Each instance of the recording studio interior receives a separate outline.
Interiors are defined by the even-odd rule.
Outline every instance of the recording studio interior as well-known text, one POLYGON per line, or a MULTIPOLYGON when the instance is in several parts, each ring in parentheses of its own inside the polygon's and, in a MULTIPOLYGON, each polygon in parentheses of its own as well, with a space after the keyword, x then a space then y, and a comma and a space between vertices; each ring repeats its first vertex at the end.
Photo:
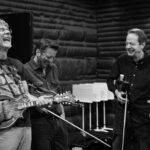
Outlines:
MULTIPOLYGON (((134 28, 139 28, 145 31, 149 42, 150 32, 150 1, 148 0, 65 0, 15 0, 11 1, 7 0, 0 0, 0 18, 4 19, 9 24, 12 31, 12 46, 8 52, 8 56, 19 59, 24 64, 29 61, 33 54, 35 46, 42 37, 48 39, 58 42, 59 48, 54 62, 59 69, 60 93, 71 93, 73 100, 62 104, 64 108, 65 115, 65 119, 62 119, 63 125, 68 135, 68 150, 112 150, 112 146, 114 135, 115 105, 116 97, 113 92, 108 89, 107 82, 110 72, 115 61, 121 55, 127 51, 125 50, 127 30, 134 28)), ((149 51, 150 46, 148 41, 146 47, 149 51)))

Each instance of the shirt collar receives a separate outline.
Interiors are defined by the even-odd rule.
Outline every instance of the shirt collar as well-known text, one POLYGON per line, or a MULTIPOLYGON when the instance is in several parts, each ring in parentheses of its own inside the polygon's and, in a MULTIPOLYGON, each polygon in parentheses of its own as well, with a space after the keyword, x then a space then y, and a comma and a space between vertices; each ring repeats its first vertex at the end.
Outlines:
POLYGON ((30 60, 30 63, 31 67, 35 70, 41 69, 41 67, 36 63, 35 62, 33 58, 30 60))
MULTIPOLYGON (((33 58, 30 60, 30 64, 34 71, 35 70, 43 70, 41 66, 35 62, 33 58)), ((46 71, 52 68, 49 66, 46 68, 46 71)))

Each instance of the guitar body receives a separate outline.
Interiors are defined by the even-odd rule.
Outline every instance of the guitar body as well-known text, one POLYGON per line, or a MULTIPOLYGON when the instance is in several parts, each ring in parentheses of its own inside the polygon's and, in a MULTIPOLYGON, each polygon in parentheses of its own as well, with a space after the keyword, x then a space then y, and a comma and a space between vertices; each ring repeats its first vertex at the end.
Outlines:
POLYGON ((24 98, 20 97, 16 99, 12 99, 14 98, 7 97, 8 100, 9 98, 9 103, 7 103, 7 108, 6 112, 8 115, 8 116, 5 121, 0 122, 0 130, 9 128, 10 127, 14 125, 19 118, 23 118, 23 113, 26 109, 25 108, 21 109, 19 109, 23 106, 22 105, 28 101, 28 99, 24 97, 22 97, 24 98))

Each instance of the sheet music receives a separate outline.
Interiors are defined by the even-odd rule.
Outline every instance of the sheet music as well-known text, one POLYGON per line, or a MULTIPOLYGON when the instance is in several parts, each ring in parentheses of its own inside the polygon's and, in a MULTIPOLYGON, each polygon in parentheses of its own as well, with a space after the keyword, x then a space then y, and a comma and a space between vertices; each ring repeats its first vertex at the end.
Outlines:
POLYGON ((89 103, 102 101, 113 100, 114 98, 114 94, 108 90, 107 84, 104 82, 96 82, 94 83, 90 83, 74 84, 73 87, 73 95, 75 95, 76 99, 82 102, 86 102, 89 103))

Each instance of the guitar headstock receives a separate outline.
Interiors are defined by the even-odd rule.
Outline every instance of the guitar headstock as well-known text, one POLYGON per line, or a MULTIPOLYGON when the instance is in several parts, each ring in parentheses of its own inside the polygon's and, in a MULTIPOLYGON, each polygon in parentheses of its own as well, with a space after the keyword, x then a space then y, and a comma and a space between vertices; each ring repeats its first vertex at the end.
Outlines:
POLYGON ((67 105, 72 104, 76 102, 74 94, 73 96, 70 91, 67 91, 67 92, 60 94, 56 94, 54 98, 54 102, 65 104, 67 105))

